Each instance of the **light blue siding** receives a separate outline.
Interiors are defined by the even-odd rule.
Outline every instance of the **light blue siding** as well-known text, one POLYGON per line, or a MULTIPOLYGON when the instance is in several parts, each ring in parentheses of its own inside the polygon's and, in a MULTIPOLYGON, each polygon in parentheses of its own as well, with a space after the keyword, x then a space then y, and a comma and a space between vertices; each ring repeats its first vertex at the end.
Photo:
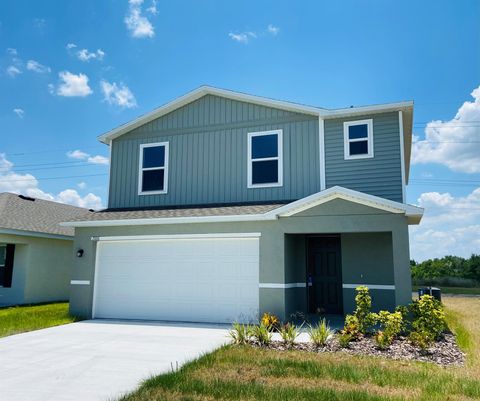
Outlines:
POLYGON ((325 120, 325 164, 326 184, 327 188, 337 185, 396 201, 402 202, 401 152, 400 151, 399 121, 398 112, 376 114, 370 116, 366 115, 353 118, 325 120), (344 160, 344 142, 343 125, 344 121, 363 120, 373 118, 374 158, 344 160))
POLYGON ((298 114, 209 95, 202 98, 113 140, 112 150, 109 208, 124 208, 245 202, 255 202, 298 199, 320 190, 318 120, 315 116, 298 114), (284 183, 283 187, 247 189, 247 132, 283 129, 283 161, 284 183), (138 195, 139 148, 142 143, 169 141, 169 168, 168 193, 157 195, 138 195))

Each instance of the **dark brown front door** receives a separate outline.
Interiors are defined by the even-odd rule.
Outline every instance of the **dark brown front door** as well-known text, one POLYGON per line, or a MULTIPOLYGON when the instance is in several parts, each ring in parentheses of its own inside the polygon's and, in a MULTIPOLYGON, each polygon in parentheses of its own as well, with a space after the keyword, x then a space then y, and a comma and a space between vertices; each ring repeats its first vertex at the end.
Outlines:
POLYGON ((340 237, 336 236, 323 237, 317 236, 308 237, 307 248, 307 282, 309 305, 309 313, 339 314, 343 314, 342 295, 341 260, 340 245, 340 237))

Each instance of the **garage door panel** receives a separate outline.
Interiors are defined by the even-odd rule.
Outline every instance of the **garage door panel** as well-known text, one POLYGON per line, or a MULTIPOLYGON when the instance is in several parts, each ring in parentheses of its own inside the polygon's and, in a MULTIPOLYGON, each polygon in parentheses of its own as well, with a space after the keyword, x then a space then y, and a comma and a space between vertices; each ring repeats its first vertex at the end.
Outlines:
POLYGON ((213 322, 227 322, 258 319, 259 246, 257 238, 225 238, 193 239, 184 239, 146 240, 99 242, 97 249, 97 266, 95 288, 94 317, 213 322))

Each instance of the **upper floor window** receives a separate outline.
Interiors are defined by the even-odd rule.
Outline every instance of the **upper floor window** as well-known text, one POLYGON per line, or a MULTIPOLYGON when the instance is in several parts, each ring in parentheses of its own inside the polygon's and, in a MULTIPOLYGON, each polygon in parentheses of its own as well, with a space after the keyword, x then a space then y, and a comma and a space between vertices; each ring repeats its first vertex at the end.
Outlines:
POLYGON ((248 133, 248 188, 267 187, 282 186, 283 176, 283 171, 282 130, 275 130, 271 131, 248 133))
POLYGON ((163 194, 167 193, 168 175, 168 158, 169 142, 164 142, 160 143, 140 144, 139 171, 139 195, 156 194, 163 194))
POLYGON ((367 120, 344 122, 344 159, 354 159, 369 158, 373 157, 373 122, 372 118, 367 120))

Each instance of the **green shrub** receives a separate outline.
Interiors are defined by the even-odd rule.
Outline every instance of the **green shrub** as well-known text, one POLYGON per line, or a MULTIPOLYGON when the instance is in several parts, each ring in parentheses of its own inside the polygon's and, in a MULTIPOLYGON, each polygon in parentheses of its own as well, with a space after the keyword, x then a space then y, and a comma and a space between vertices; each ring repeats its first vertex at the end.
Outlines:
POLYGON ((419 331, 414 331, 410 333, 409 338, 412 344, 418 347, 423 351, 427 350, 430 346, 434 343, 435 339, 431 333, 426 331, 418 330, 419 331))
POLYGON ((403 317, 400 311, 393 312, 393 313, 386 311, 381 311, 375 315, 377 321, 380 325, 381 329, 376 333, 375 338, 377 344, 379 348, 384 349, 388 348, 392 343, 396 336, 398 336, 402 330, 404 325, 403 321, 403 317))
POLYGON ((345 320, 344 328, 341 330, 341 334, 347 334, 350 336, 351 340, 358 339, 361 333, 360 330, 360 326, 358 318, 354 315, 346 315, 345 320))
POLYGON ((270 344, 272 339, 272 334, 269 329, 263 322, 258 325, 255 325, 251 326, 250 332, 251 336, 252 337, 261 345, 265 346, 270 344))
POLYGON ((249 325, 242 324, 238 323, 234 323, 231 330, 229 331, 229 335, 232 339, 232 343, 239 345, 243 345, 247 343, 250 337, 251 331, 251 329, 249 325))
POLYGON ((318 347, 322 347, 326 345, 329 339, 333 336, 333 332, 327 323, 325 318, 322 318, 316 326, 310 326, 308 331, 310 338, 314 345, 318 347))
POLYGON ((354 339, 351 334, 342 331, 338 336, 339 345, 343 348, 347 348, 353 340, 354 339))
POLYGON ((435 340, 438 340, 442 334, 447 328, 445 317, 445 313, 442 304, 431 296, 429 295, 423 295, 419 300, 412 303, 410 307, 413 315, 412 328, 412 332, 425 333, 426 336, 431 337, 435 340))
POLYGON ((368 287, 364 286, 360 286, 356 288, 356 297, 355 295, 356 308, 353 315, 357 318, 358 324, 358 331, 363 334, 367 332, 371 326, 375 324, 375 314, 371 314, 371 309, 372 303, 371 298, 368 287))
POLYGON ((280 335, 284 343, 289 346, 292 346, 300 333, 300 329, 296 326, 295 325, 290 323, 285 323, 287 324, 282 325, 279 330, 280 335))
POLYGON ((390 337, 386 335, 383 331, 379 330, 375 335, 375 341, 379 349, 384 350, 388 348, 391 345, 392 341, 390 337))
POLYGON ((277 316, 273 314, 269 313, 264 313, 261 320, 261 324, 268 328, 269 331, 272 331, 278 329, 280 322, 277 316))

